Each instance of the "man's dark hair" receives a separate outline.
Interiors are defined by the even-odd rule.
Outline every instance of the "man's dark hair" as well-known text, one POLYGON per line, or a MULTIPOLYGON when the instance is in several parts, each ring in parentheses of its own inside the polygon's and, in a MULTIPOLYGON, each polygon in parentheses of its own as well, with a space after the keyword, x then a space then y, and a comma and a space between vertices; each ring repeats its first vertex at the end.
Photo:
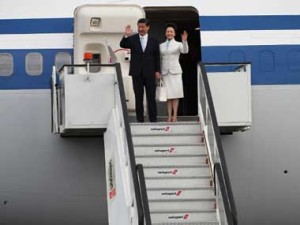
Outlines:
POLYGON ((147 25, 145 26, 150 26, 150 20, 145 18, 140 18, 137 23, 137 24, 141 23, 145 23, 147 25))

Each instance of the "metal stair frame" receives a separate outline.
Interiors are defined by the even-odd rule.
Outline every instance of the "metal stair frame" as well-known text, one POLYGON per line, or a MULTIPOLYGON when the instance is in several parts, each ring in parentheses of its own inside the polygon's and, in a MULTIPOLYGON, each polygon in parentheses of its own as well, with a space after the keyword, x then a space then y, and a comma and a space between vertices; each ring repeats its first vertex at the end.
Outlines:
MULTIPOLYGON (((125 95, 124 87, 120 64, 118 63, 105 65, 101 64, 96 64, 91 66, 107 66, 114 67, 116 71, 115 82, 115 105, 112 111, 110 120, 115 124, 115 128, 109 131, 109 126, 104 136, 104 141, 106 146, 106 135, 109 142, 117 142, 118 147, 114 148, 115 151, 122 151, 118 156, 118 160, 122 162, 119 169, 121 170, 122 178, 128 187, 127 189, 121 186, 117 187, 117 192, 122 192, 128 199, 131 205, 125 205, 129 208, 127 217, 131 222, 128 224, 143 225, 151 225, 151 220, 149 221, 150 214, 146 204, 147 200, 147 195, 144 194, 144 187, 145 182, 143 174, 143 169, 137 166, 136 164, 130 127, 125 95), (118 138, 114 140, 111 139, 114 135, 118 138), (129 192, 131 193, 124 193, 129 192)), ((119 225, 120 221, 117 220, 112 225, 119 225)), ((124 223, 129 221, 121 221, 123 225, 124 223)))
POLYGON ((216 202, 213 186, 213 175, 211 169, 208 164, 208 156, 206 147, 204 144, 198 117, 193 117, 194 121, 173 123, 162 122, 158 123, 131 123, 131 128, 137 165, 138 164, 143 164, 145 173, 145 179, 147 187, 147 194, 152 224, 159 225, 191 224, 204 225, 219 225, 215 208, 216 202))
MULTIPOLYGON (((213 105, 212 97, 210 92, 208 80, 205 70, 204 64, 200 62, 198 66, 198 115, 200 119, 201 127, 201 131, 203 135, 208 152, 209 160, 214 173, 214 182, 217 204, 216 203, 219 224, 237 225, 236 210, 231 186, 219 132, 216 116, 213 105)), ((147 194, 143 167, 139 166, 137 168, 133 145, 133 140, 129 122, 124 89, 120 66, 119 64, 115 64, 117 73, 116 85, 119 92, 119 96, 117 100, 121 105, 118 110, 123 124, 125 142, 128 148, 127 156, 129 157, 129 162, 131 169, 131 174, 133 181, 135 204, 133 207, 137 210, 139 225, 151 225, 150 208, 147 194)), ((215 223, 203 222, 192 224, 211 224, 215 225, 215 223)), ((168 223, 172 225, 177 223, 168 223)))
POLYGON ((237 213, 233 194, 230 180, 225 159, 224 152, 221 141, 219 128, 218 125, 212 97, 209 85, 207 74, 205 69, 205 65, 200 61, 198 64, 198 89, 198 115, 200 119, 202 129, 209 155, 211 166, 214 172, 214 180, 216 197, 219 204, 217 204, 217 208, 219 219, 221 224, 236 225, 238 224, 237 219, 237 213))

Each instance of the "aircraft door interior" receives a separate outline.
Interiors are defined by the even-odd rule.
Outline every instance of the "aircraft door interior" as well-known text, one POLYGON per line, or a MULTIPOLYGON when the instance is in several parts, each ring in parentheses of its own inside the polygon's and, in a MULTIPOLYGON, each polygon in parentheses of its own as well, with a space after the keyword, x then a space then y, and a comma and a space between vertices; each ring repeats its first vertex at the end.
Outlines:
MULTIPOLYGON (((181 54, 180 58, 180 62, 183 72, 182 76, 184 89, 184 98, 180 99, 178 115, 182 116, 197 115, 197 62, 201 60, 201 49, 200 34, 199 15, 197 10, 193 7, 143 7, 146 14, 146 18, 150 19, 150 29, 149 33, 153 36, 158 39, 160 43, 164 42, 166 38, 165 33, 166 24, 171 23, 175 24, 177 26, 177 30, 175 40, 182 42, 181 41, 181 35, 185 29, 188 33, 189 54, 181 54)), ((166 103, 159 102, 158 105, 158 115, 162 116, 166 116, 166 103)))
MULTIPOLYGON (((141 8, 137 6, 131 5, 114 6, 113 12, 109 5, 99 6, 95 5, 87 6, 78 7, 75 14, 75 19, 74 30, 74 64, 83 64, 83 54, 87 52, 93 54, 93 60, 90 64, 107 63, 111 63, 111 55, 108 47, 111 47, 117 61, 121 63, 128 109, 130 111, 134 111, 135 107, 133 90, 131 78, 128 74, 129 72, 130 50, 119 48, 119 43, 122 37, 126 24, 131 24, 135 33, 136 31, 136 23, 139 18, 144 17, 150 19, 151 26, 150 30, 150 34, 159 40, 160 44, 165 41, 165 27, 167 23, 175 23, 177 26, 177 34, 175 38, 177 41, 181 41, 181 35, 185 29, 188 33, 189 53, 180 55, 180 61, 183 73, 184 98, 180 99, 178 115, 180 116, 197 115, 197 62, 201 59, 199 23, 199 15, 197 10, 193 7, 149 7, 141 8), (116 9, 119 15, 116 18, 116 9)), ((158 116, 166 116, 166 103, 158 103, 158 116)), ((93 67, 91 73, 105 72, 106 68, 93 67)))

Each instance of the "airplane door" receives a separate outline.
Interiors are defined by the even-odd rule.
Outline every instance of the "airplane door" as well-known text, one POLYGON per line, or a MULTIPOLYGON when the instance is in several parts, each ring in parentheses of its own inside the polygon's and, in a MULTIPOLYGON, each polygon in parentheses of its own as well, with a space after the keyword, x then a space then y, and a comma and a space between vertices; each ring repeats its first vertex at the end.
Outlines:
MULTIPOLYGON (((134 110, 134 96, 131 77, 128 76, 129 70, 130 51, 126 49, 120 49, 119 44, 124 32, 124 28, 129 24, 132 26, 133 32, 137 32, 137 26, 136 26, 138 19, 145 17, 144 9, 136 5, 84 5, 77 8, 74 13, 74 64, 84 64, 84 53, 87 52, 92 53, 93 57, 92 63, 101 64, 111 63, 113 60, 117 60, 121 65, 124 83, 128 109, 134 110), (113 59, 111 53, 114 52, 116 59, 113 59)), ((98 72, 101 68, 94 68, 94 72, 98 72)))
MULTIPOLYGON (((180 59, 180 63, 183 71, 182 78, 183 82, 184 98, 180 99, 178 114, 180 116, 198 115, 197 96, 197 64, 201 59, 201 47, 200 34, 199 13, 197 9, 191 6, 167 6, 148 6, 144 8, 146 14, 146 18, 150 19, 150 35, 154 36, 161 43, 166 40, 165 31, 166 24, 171 23, 175 24, 177 26, 177 30, 175 38, 177 41, 181 41, 181 35, 185 29, 188 33, 189 54, 181 54, 180 59)), ((158 115, 163 116, 167 116, 166 104, 161 102, 157 104, 158 110, 158 115)))

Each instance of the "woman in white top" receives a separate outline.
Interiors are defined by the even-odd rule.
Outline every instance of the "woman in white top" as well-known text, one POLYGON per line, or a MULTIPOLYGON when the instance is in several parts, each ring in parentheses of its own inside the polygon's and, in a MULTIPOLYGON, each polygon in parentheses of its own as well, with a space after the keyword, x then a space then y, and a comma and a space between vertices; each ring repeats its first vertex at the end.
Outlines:
POLYGON ((188 46, 187 39, 188 35, 186 31, 181 35, 182 39, 182 43, 174 40, 175 34, 176 36, 175 29, 175 25, 171 24, 168 24, 166 30, 165 34, 167 39, 164 43, 160 44, 161 62, 161 73, 164 84, 167 90, 167 105, 168 117, 167 122, 177 122, 177 115, 179 102, 179 98, 183 98, 182 70, 180 65, 179 60, 180 53, 184 54, 188 53, 188 46))

